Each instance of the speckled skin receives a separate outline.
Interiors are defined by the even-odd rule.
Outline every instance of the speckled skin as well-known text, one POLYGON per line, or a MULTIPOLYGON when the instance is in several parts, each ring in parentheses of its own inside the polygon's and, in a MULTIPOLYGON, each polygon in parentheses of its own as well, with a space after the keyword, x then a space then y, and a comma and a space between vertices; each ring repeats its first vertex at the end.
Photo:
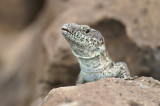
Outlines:
POLYGON ((66 39, 69 43, 72 49, 73 54, 76 56, 79 62, 81 70, 77 80, 76 83, 77 84, 81 84, 87 82, 95 81, 100 79, 103 78, 107 78, 112 77, 128 79, 133 79, 136 77, 130 77, 130 74, 126 64, 123 62, 114 63, 110 58, 108 55, 107 51, 106 51, 104 39, 100 32, 96 31, 98 30, 93 29, 86 25, 80 25, 73 23, 69 23, 71 24, 64 24, 62 27, 62 33, 66 39))

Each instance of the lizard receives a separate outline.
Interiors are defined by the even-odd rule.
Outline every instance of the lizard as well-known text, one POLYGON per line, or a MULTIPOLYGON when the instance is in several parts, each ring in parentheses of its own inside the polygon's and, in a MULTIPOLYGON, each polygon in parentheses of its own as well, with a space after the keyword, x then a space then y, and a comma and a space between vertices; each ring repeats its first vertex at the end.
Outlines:
POLYGON ((68 23, 70 24, 65 24, 63 25, 61 30, 62 34, 71 46, 72 52, 76 57, 79 63, 81 69, 76 82, 76 85, 85 83, 86 82, 90 82, 99 80, 102 78, 111 78, 111 77, 127 79, 132 80, 136 78, 138 76, 131 77, 130 74, 129 70, 125 62, 116 62, 112 61, 108 54, 108 52, 106 49, 104 38, 100 32, 94 29, 87 25, 79 25, 75 23, 68 23))

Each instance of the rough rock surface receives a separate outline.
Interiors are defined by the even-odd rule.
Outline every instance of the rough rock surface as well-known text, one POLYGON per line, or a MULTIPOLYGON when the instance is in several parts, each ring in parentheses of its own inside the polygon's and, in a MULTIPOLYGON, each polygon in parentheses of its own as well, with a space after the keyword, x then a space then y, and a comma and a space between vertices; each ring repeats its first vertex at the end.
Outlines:
POLYGON ((111 78, 106 79, 102 79, 98 81, 84 84, 76 86, 65 87, 61 87, 56 89, 51 90, 44 100, 41 106, 159 106, 160 104, 160 82, 152 78, 142 77, 135 80, 127 80, 111 78))

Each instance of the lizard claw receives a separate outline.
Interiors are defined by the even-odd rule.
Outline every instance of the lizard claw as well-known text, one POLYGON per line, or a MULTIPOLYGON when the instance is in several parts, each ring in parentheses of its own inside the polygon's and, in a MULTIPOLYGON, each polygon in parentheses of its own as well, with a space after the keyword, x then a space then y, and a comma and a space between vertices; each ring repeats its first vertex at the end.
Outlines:
POLYGON ((129 77, 123 78, 126 80, 133 80, 139 77, 137 76, 133 76, 135 77, 129 77))

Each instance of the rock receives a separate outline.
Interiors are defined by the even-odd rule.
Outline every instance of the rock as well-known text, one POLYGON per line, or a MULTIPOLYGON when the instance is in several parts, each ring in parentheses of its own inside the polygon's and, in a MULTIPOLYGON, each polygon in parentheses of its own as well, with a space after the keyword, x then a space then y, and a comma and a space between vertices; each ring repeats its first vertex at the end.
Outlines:
POLYGON ((38 0, 40 1, 34 0, 29 1, 27 0, 16 0, 12 1, 8 0, 1 0, 0 3, 0 25, 1 31, 4 31, 8 33, 8 30, 11 31, 19 30, 26 27, 29 24, 35 19, 36 15, 38 15, 38 14, 42 7, 44 2, 42 1, 44 0, 38 0))
MULTIPOLYGON (((26 14, 23 10, 27 9, 25 8, 31 9, 32 12, 34 12, 33 8, 35 9, 36 7, 33 2, 36 2, 33 0, 31 5, 26 5, 27 2, 18 0, 10 1, 6 0, 6 1, 2 0, 1 2, 0 0, 0 5, 3 5, 2 7, 0 6, 0 27, 3 27, 0 31, 0 52, 1 50, 0 57, 0 102, 2 106, 29 106, 31 101, 33 101, 37 96, 37 79, 39 75, 38 74, 40 70, 44 70, 45 66, 45 60, 46 60, 45 56, 46 56, 42 48, 41 37, 40 32, 41 34, 45 26, 38 25, 40 24, 44 24, 46 21, 41 20, 41 16, 35 21, 33 22, 31 26, 27 26, 31 20, 30 19, 30 13, 26 14), (22 14, 26 15, 22 18, 21 16, 22 14), (4 16, 5 17, 7 18, 3 20, 4 16), (4 27, 5 30, 3 30, 4 27), (14 14, 13 16, 11 15, 14 14), (14 21, 12 22, 9 21, 14 21), (2 25, 5 24, 4 26, 2 25)), ((31 15, 36 15, 36 13, 34 13, 31 15)), ((31 17, 34 18, 36 17, 31 17)))
POLYGON ((126 80, 115 78, 102 79, 98 81, 84 84, 76 86, 62 87, 54 89, 53 88, 45 98, 40 106, 89 106, 144 106, 159 106, 160 104, 160 82, 152 78, 142 77, 135 80, 126 80))
MULTIPOLYGON (((39 34, 43 29, 44 27, 36 23, 34 23, 34 26, 32 23, 32 27, 26 29, 24 32, 19 33, 17 34, 22 35, 19 37, 6 48, 2 51, 0 56, 1 60, 0 75, 0 102, 2 106, 29 106, 30 102, 36 98, 37 96, 37 80, 40 75, 39 73, 41 70, 45 70, 46 62, 45 54, 41 45, 41 37, 39 34)), ((38 20, 42 22, 44 21, 38 20)))

